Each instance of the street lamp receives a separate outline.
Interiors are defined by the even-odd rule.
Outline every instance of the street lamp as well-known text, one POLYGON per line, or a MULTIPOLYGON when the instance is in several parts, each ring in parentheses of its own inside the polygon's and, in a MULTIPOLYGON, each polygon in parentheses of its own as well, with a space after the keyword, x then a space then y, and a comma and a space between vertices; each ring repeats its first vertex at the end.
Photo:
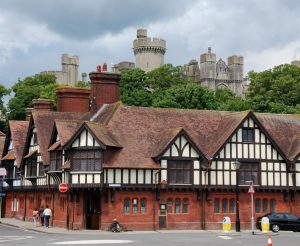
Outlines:
POLYGON ((239 197, 238 180, 238 171, 241 165, 241 164, 238 160, 237 158, 233 163, 232 163, 236 171, 236 232, 240 232, 240 227, 239 210, 239 197))

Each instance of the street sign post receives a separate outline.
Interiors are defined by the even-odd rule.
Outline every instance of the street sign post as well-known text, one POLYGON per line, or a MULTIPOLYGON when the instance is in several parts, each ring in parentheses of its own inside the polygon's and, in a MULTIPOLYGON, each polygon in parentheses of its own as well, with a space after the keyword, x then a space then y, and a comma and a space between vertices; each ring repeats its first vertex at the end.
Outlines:
POLYGON ((248 193, 251 194, 251 225, 252 233, 254 236, 254 200, 253 196, 255 192, 252 182, 251 183, 248 188, 248 193))
POLYGON ((68 184, 64 183, 59 184, 59 188, 58 186, 60 192, 63 193, 67 192, 69 189, 68 184))

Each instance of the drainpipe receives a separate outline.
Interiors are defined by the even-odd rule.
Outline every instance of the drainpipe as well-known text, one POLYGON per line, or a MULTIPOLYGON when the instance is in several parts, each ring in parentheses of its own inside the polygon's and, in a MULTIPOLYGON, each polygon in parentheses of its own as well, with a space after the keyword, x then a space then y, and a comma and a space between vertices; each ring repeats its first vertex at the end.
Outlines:
POLYGON ((153 223, 153 227, 155 232, 156 230, 156 208, 157 198, 156 200, 157 196, 156 198, 157 194, 157 185, 158 181, 157 183, 158 179, 157 178, 160 173, 160 171, 158 171, 155 173, 154 188, 155 188, 154 191, 154 200, 153 198, 154 204, 153 220, 154 225, 153 223))

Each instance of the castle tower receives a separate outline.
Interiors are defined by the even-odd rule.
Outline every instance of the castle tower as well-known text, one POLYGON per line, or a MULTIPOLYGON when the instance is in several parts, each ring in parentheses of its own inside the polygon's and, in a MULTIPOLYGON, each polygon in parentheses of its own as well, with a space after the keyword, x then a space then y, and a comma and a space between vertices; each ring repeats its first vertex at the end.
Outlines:
POLYGON ((134 40, 133 44, 133 48, 136 61, 136 67, 148 72, 163 65, 164 63, 164 55, 166 51, 166 41, 162 39, 158 38, 155 38, 147 37, 147 30, 145 29, 138 29, 137 32, 137 39, 134 40))
POLYGON ((69 58, 68 54, 62 54, 61 60, 62 70, 62 82, 71 85, 75 85, 78 81, 78 72, 79 62, 79 58, 77 55, 71 56, 69 58))
POLYGON ((207 53, 204 53, 200 55, 200 83, 203 85, 208 87, 212 89, 215 89, 216 69, 216 54, 212 53, 211 51, 211 47, 209 47, 207 53))
POLYGON ((235 55, 228 57, 228 68, 230 83, 229 87, 236 95, 241 96, 242 96, 243 92, 243 87, 244 83, 243 78, 243 64, 244 66, 243 56, 238 56, 235 55))
POLYGON ((300 68, 300 60, 295 60, 291 62, 291 65, 294 65, 300 68))

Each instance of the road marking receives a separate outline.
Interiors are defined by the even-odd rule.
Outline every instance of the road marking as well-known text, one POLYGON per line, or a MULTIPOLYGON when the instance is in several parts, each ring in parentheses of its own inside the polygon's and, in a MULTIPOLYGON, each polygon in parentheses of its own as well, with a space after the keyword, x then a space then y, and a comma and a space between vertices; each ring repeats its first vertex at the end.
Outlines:
POLYGON ((60 242, 50 243, 48 244, 61 245, 84 245, 101 244, 124 244, 133 243, 133 241, 127 240, 82 240, 78 241, 64 241, 60 242))
POLYGON ((33 236, 0 236, 0 243, 6 242, 10 242, 15 241, 24 240, 34 238, 33 236))
POLYGON ((233 239, 231 237, 227 236, 217 236, 223 239, 228 240, 233 239))

